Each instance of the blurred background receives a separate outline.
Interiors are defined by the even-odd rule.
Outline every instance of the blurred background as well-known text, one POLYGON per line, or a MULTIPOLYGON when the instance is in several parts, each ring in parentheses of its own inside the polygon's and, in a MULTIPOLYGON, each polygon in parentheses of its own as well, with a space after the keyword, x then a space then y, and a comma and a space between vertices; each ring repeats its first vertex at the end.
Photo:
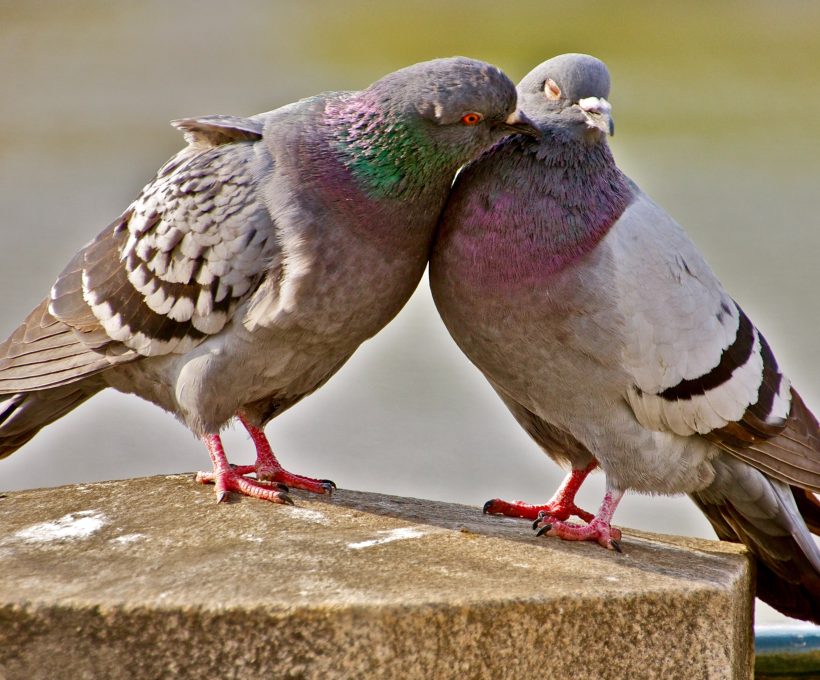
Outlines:
MULTIPOLYGON (((608 62, 613 77, 612 103, 617 132, 611 144, 621 167, 686 228, 730 291, 769 339, 782 365, 814 411, 820 410, 820 284, 817 198, 820 191, 820 4, 809 0, 697 2, 680 3, 414 0, 330 3, 234 0, 230 3, 146 0, 139 3, 0 1, 0 333, 4 338, 45 294, 68 259, 124 209, 163 161, 180 149, 182 137, 166 123, 173 118, 214 113, 252 115, 326 89, 360 89, 389 71, 429 58, 462 54, 496 63, 516 82, 538 63, 563 51, 588 52, 608 62)), ((293 472, 333 479, 342 487, 481 505, 491 496, 545 502, 563 474, 528 440, 477 371, 460 355, 437 317, 425 279, 404 311, 379 335, 365 345, 329 384, 268 426, 267 431, 282 462, 293 472)), ((206 469, 206 449, 169 415, 146 403, 111 391, 100 395, 38 435, 24 450, 0 462, 1 491, 206 469)), ((686 498, 651 498, 632 494, 621 503, 615 520, 619 525, 660 532, 715 537, 706 521, 686 498)), ((231 462, 253 462, 253 446, 242 430, 231 430, 225 440, 231 462)), ((604 488, 598 474, 580 492, 581 505, 596 510, 604 488)), ((757 622, 777 621, 779 616, 761 605, 757 622)))

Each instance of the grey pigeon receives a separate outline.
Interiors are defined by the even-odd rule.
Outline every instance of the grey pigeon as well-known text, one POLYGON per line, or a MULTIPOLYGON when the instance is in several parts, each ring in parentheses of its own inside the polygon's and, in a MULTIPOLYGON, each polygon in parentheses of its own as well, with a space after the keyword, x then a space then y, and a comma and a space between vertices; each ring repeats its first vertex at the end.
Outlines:
POLYGON ((58 277, 50 293, 0 347, 0 457, 10 454, 47 425, 107 386, 138 395, 172 413, 206 443, 214 469, 198 479, 215 482, 218 502, 233 491, 276 502, 292 502, 279 483, 319 493, 331 492, 332 482, 293 475, 280 467, 262 430, 267 422, 324 384, 358 348, 393 318, 412 294, 423 272, 436 223, 457 168, 505 136, 534 130, 516 109, 516 87, 498 68, 482 62, 460 57, 420 63, 389 74, 362 91, 321 94, 250 118, 211 116, 174 121, 189 144, 161 168, 126 211, 79 252, 58 277), (258 451, 255 466, 230 467, 218 433, 236 415, 247 429, 258 451))
POLYGON ((533 518, 541 533, 573 540, 593 540, 618 550, 620 532, 609 525, 617 504, 627 489, 650 494, 689 494, 723 540, 744 543, 757 561, 759 596, 788 615, 820 622, 820 552, 809 531, 820 534, 820 437, 818 423, 781 371, 766 340, 727 293, 682 229, 617 168, 605 138, 612 130, 609 96, 610 80, 605 64, 587 55, 562 55, 540 65, 519 83, 519 105, 542 131, 541 139, 507 138, 460 173, 446 207, 431 259, 430 280, 437 308, 456 343, 487 378, 516 419, 549 456, 572 471, 551 501, 541 507, 495 499, 485 505, 486 512, 533 518), (599 465, 606 475, 606 494, 595 516, 576 507, 573 496, 588 473, 599 465), (574 513, 589 523, 578 525, 564 521, 574 513))

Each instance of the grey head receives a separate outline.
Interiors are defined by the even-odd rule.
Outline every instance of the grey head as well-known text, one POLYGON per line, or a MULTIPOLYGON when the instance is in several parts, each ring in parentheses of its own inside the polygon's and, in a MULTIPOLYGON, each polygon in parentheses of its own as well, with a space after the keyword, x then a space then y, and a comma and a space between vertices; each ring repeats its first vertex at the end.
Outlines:
MULTIPOLYGON (((358 95, 355 111, 346 110, 349 124, 347 139, 360 151, 379 147, 378 158, 365 154, 379 165, 381 160, 388 161, 394 170, 399 163, 405 172, 420 176, 457 168, 505 136, 517 133, 538 135, 531 123, 516 107, 517 93, 514 85, 500 69, 487 63, 463 57, 454 57, 418 63, 391 73, 377 81, 358 95), (349 120, 352 112, 358 120, 349 120)), ((389 168, 377 169, 377 176, 389 168)))
POLYGON ((518 132, 531 132, 529 122, 516 113, 517 92, 512 82, 500 69, 488 63, 464 57, 452 57, 417 63, 389 74, 372 85, 370 90, 387 94, 386 106, 398 108, 407 116, 416 117, 442 128, 454 125, 457 130, 473 127, 473 132, 482 132, 488 137, 493 134, 508 134, 518 132), (479 119, 472 117, 465 121, 465 114, 478 113, 479 119))
POLYGON ((557 56, 540 64, 521 80, 518 86, 519 104, 533 122, 542 130, 564 138, 585 140, 593 143, 603 141, 607 135, 615 133, 611 113, 611 106, 607 100, 610 90, 610 77, 606 65, 598 59, 588 55, 571 53, 557 56))

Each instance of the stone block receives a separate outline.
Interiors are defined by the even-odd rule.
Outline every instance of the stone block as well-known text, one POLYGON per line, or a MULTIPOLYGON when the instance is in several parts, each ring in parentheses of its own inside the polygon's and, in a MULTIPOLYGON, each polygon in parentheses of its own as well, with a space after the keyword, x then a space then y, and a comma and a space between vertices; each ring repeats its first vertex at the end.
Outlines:
POLYGON ((195 484, 189 474, 7 493, 0 501, 0 675, 3 679, 162 678, 508 678, 591 679, 618 678, 750 679, 753 660, 751 568, 741 546, 624 530, 623 555, 596 546, 535 537, 525 521, 482 515, 479 508, 340 489, 329 499, 293 491, 297 506, 279 506, 251 499, 216 505, 212 488, 195 484))

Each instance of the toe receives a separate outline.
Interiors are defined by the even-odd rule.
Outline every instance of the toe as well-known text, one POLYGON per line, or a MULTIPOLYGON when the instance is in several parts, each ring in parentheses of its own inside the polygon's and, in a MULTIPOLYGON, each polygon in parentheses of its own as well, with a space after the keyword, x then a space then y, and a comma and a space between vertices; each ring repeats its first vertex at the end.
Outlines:
POLYGON ((548 523, 546 524, 545 524, 537 531, 536 536, 539 537, 549 532, 553 529, 553 525, 548 523))

